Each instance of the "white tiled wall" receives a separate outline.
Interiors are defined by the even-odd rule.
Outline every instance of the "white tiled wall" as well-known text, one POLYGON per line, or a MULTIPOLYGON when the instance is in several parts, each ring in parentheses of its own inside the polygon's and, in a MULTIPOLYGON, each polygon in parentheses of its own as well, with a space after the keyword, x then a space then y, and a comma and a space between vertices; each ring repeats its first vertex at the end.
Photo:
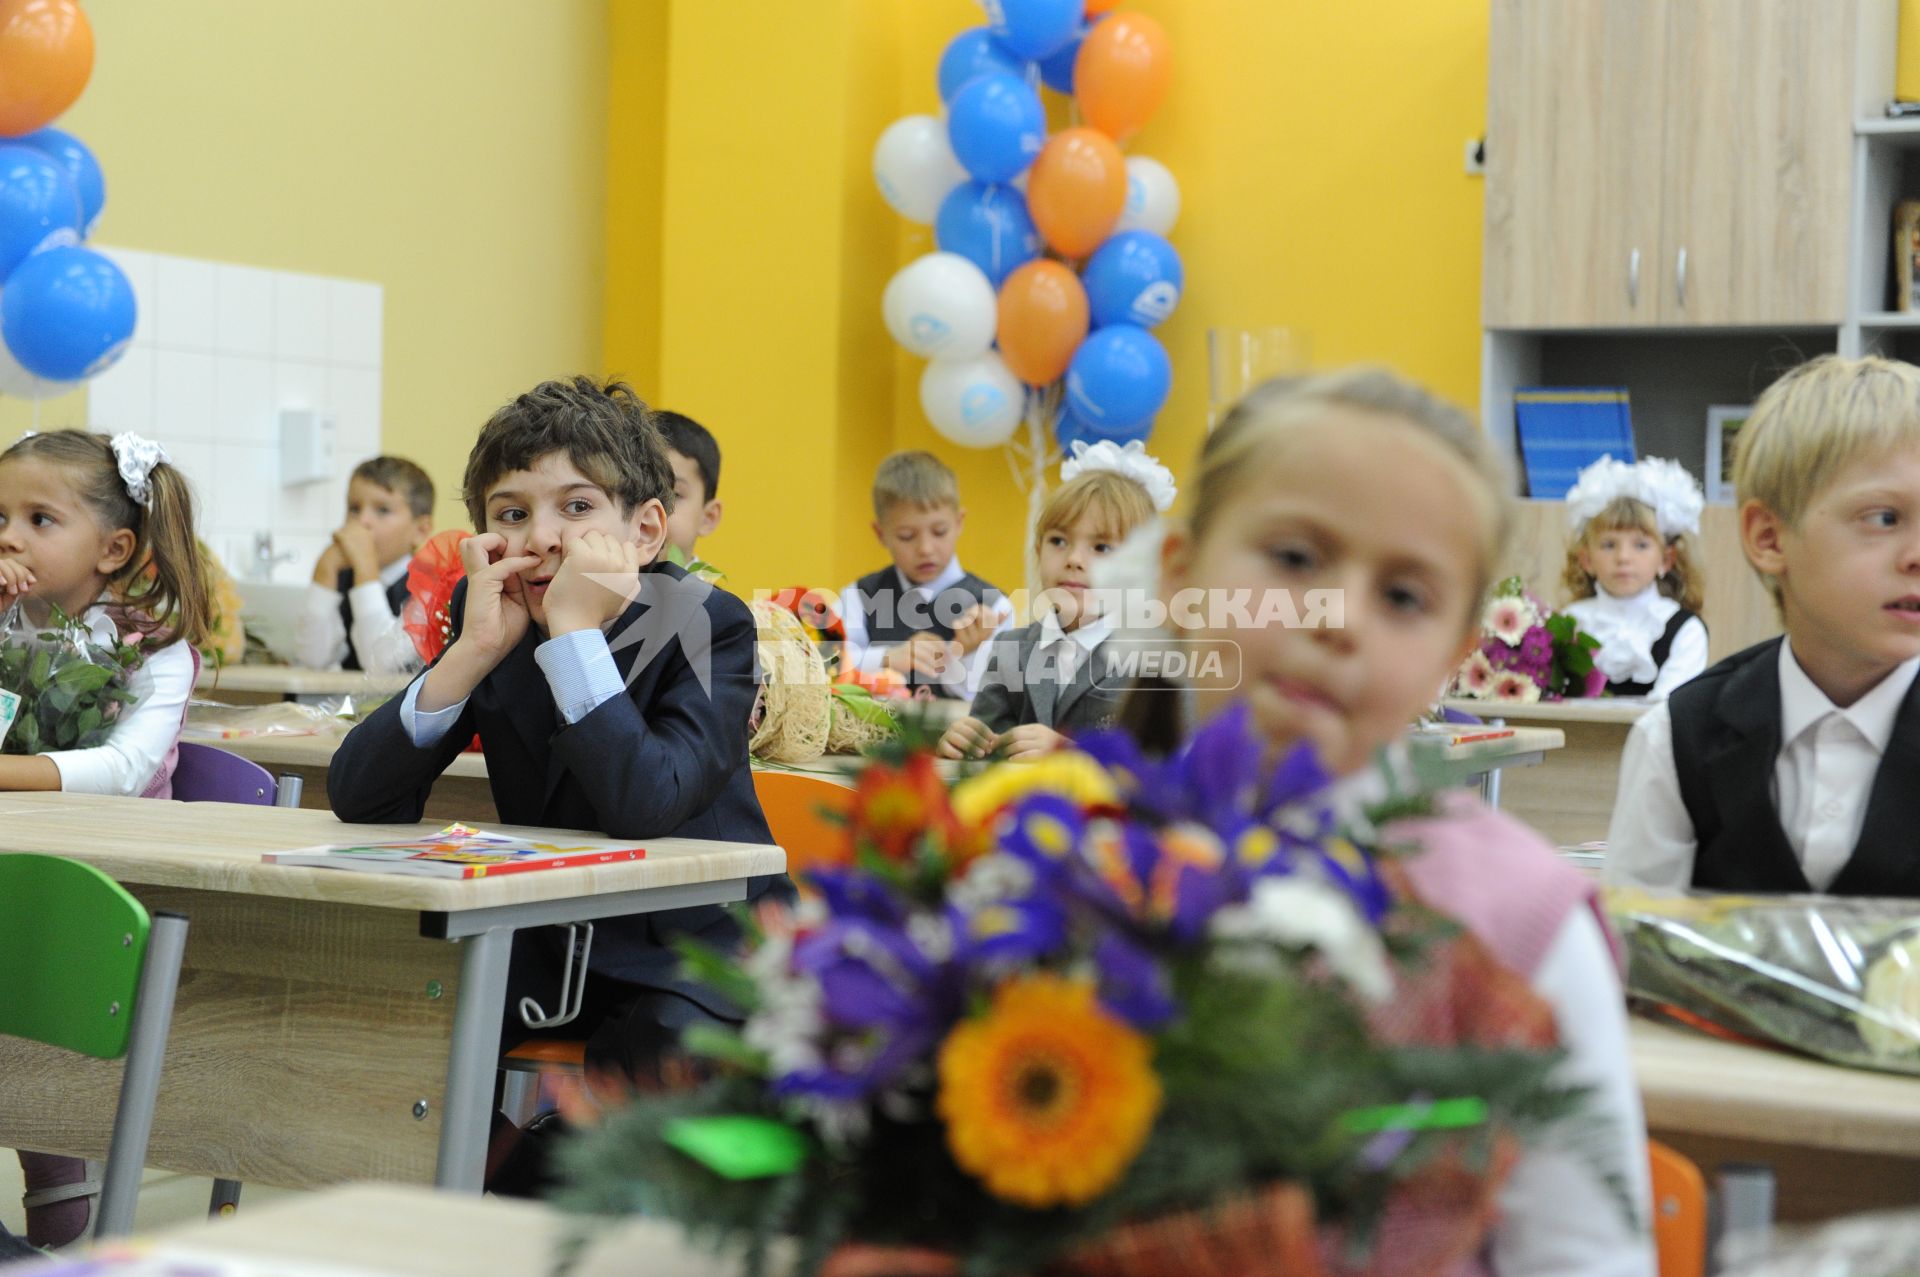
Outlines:
POLYGON ((255 532, 271 531, 276 553, 294 556, 272 568, 273 580, 303 582, 343 516, 347 478, 356 463, 380 452, 383 289, 376 284, 123 249, 103 248, 129 276, 141 311, 133 342, 121 361, 89 382, 89 427, 106 431, 133 430, 159 439, 195 485, 202 535, 238 577, 252 574, 255 532), (291 487, 280 485, 278 413, 282 408, 315 408, 331 412, 336 421, 336 473, 330 480, 291 487))

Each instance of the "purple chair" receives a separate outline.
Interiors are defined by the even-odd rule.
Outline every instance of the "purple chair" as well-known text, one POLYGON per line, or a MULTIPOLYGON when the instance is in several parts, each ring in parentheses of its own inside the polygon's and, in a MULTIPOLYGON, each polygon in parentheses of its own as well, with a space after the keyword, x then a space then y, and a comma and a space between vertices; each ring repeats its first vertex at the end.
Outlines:
POLYGON ((1467 712, 1443 705, 1441 718, 1443 722, 1466 725, 1479 725, 1484 721, 1477 716, 1467 712))
POLYGON ((212 746, 181 742, 178 747, 178 759, 172 779, 173 797, 178 802, 223 802, 252 805, 275 805, 279 788, 271 773, 249 760, 212 746))

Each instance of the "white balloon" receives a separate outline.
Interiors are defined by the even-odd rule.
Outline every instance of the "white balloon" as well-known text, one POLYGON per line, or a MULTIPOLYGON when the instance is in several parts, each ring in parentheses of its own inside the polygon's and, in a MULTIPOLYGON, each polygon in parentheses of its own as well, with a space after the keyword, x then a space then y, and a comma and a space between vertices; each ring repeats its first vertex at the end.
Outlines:
POLYGON ((998 446, 1010 440, 1023 420, 1026 390, 996 351, 990 351, 966 360, 937 360, 929 364, 923 374, 920 390, 922 407, 933 427, 949 440, 974 449, 998 446))
POLYGON ((883 296, 883 313, 887 328, 896 341, 917 357, 938 359, 970 359, 985 352, 993 343, 997 322, 997 298, 986 274, 968 258, 949 252, 933 252, 903 267, 890 281, 883 296))
POLYGON ((888 126, 876 145, 873 160, 874 178, 884 198, 899 214, 917 223, 932 224, 947 195, 968 178, 952 150, 945 123, 929 115, 909 115, 888 126))
POLYGON ((1115 231, 1145 230, 1164 237, 1170 233, 1179 216, 1181 205, 1179 186, 1171 171, 1158 161, 1144 156, 1133 156, 1126 159, 1127 197, 1115 231))
POLYGON ((4 343, 0 341, 0 395, 33 400, 52 398, 79 388, 81 381, 58 381, 41 378, 18 363, 4 343))

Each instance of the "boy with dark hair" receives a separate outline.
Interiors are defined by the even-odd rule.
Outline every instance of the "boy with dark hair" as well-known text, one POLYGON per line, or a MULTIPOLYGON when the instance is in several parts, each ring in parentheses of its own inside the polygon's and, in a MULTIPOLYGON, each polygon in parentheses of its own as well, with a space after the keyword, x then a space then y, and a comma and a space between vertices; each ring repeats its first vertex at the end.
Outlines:
POLYGON ((314 569, 307 607, 296 633, 297 663, 310 668, 399 673, 418 666, 418 658, 400 617, 409 594, 408 573, 413 552, 431 535, 435 490, 430 477, 415 463, 396 456, 378 456, 362 463, 353 471, 348 488, 347 517, 314 569))
POLYGON ((686 561, 695 561, 697 540, 716 531, 723 511, 717 496, 721 461, 719 446, 712 433, 691 418, 676 412, 656 410, 651 419, 663 438, 674 477, 673 487, 674 503, 668 518, 668 542, 686 561))
MULTIPOLYGON (((756 843, 773 842, 754 792, 747 751, 748 721, 755 697, 755 627, 746 604, 661 559, 673 473, 646 407, 626 385, 579 378, 544 383, 497 411, 481 432, 467 465, 463 492, 478 533, 462 544, 468 575, 452 596, 453 639, 433 666, 348 735, 333 759, 327 789, 337 816, 355 822, 418 822, 434 781, 478 733, 500 818, 504 823, 589 830, 621 840, 673 836, 756 843)), ((658 1068, 658 1051, 691 1021, 735 1013, 678 976, 672 938, 687 933, 724 949, 739 939, 734 921, 715 905, 599 921, 592 944, 586 1008, 568 1035, 588 1034, 589 1059, 644 1076, 658 1068)), ((542 928, 516 937, 507 1007, 526 995, 551 1007, 561 982, 558 932, 542 928)), ((791 883, 781 876, 750 879, 748 897, 791 898, 791 883)), ((503 1036, 509 1043, 529 1035, 517 1015, 509 1015, 503 1036)))

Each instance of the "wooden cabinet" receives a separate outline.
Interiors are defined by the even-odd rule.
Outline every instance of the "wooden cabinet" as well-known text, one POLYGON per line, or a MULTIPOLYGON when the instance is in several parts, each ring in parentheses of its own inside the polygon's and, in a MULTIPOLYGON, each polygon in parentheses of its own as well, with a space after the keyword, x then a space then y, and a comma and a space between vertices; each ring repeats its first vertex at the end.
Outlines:
POLYGON ((1484 311, 1488 328, 1519 329, 1839 324, 1844 316, 1857 0, 1494 0, 1491 25, 1484 311))
POLYGON ((1661 95, 1643 92, 1647 79, 1659 82, 1666 52, 1665 0, 1495 0, 1491 26, 1485 257, 1486 324, 1499 327, 1624 326, 1656 322, 1659 293, 1660 206, 1650 195, 1661 184, 1661 95))

